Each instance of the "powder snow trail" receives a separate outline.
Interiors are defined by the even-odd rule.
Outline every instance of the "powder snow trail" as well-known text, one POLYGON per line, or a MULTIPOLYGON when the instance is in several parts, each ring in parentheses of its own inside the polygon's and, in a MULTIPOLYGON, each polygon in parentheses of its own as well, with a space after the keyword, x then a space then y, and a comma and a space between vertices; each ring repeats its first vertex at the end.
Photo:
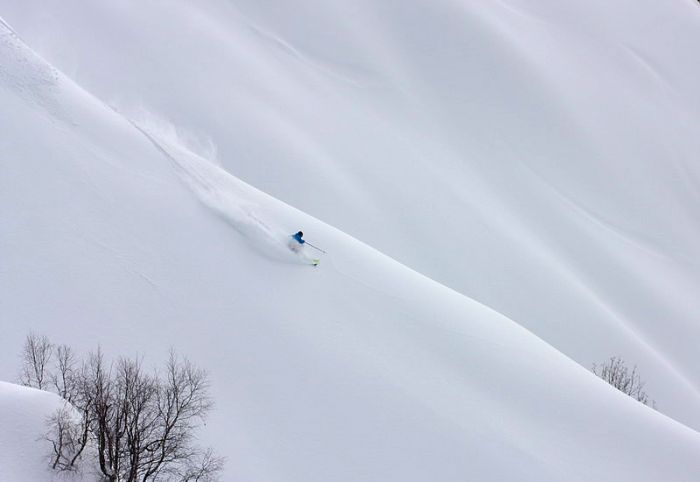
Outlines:
POLYGON ((282 229, 263 219, 272 217, 262 213, 265 208, 260 204, 267 195, 240 180, 221 168, 175 142, 168 141, 151 130, 129 120, 131 124, 143 134, 175 167, 180 178, 197 196, 202 203, 211 209, 237 231, 261 254, 270 259, 292 263, 309 264, 312 258, 303 252, 299 254, 292 252, 288 247, 289 235, 282 229))

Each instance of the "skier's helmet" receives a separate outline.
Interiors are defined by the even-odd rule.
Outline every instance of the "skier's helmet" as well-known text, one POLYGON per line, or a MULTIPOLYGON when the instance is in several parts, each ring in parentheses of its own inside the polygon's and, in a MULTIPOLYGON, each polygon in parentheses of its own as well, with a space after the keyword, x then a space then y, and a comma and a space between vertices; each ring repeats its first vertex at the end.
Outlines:
POLYGON ((300 237, 303 237, 303 233, 304 232, 300 231, 296 234, 300 237))

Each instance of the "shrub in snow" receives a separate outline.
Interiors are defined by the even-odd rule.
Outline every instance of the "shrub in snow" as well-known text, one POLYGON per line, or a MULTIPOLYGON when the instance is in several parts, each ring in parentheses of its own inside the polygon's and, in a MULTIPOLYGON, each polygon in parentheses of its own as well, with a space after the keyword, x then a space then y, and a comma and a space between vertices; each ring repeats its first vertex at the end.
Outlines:
MULTIPOLYGON (((612 357, 602 365, 593 364, 592 371, 598 376, 619 390, 645 405, 649 405, 650 401, 647 393, 643 390, 645 383, 641 381, 636 365, 631 370, 627 367, 622 359, 618 357, 612 357)), ((656 408, 655 402, 651 401, 652 408, 656 408)))
POLYGON ((52 446, 51 467, 57 470, 75 470, 83 457, 94 463, 106 480, 130 482, 156 480, 201 481, 216 481, 223 467, 223 459, 214 455, 210 449, 202 450, 194 445, 194 433, 203 422, 212 405, 207 373, 172 352, 162 372, 147 372, 138 359, 121 358, 115 363, 106 363, 100 349, 85 360, 78 360, 69 346, 53 346, 45 337, 29 335, 24 346, 21 382, 26 385, 54 391, 66 400, 67 404, 48 419, 47 437, 52 446))

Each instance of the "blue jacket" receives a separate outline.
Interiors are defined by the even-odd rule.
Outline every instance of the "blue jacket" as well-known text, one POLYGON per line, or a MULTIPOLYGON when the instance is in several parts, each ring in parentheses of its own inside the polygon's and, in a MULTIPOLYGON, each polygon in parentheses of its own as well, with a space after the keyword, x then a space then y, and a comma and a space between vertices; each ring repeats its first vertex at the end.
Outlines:
POLYGON ((304 244, 305 242, 305 240, 303 240, 301 235, 299 233, 295 233, 297 234, 292 235, 292 238, 296 240, 299 244, 304 244))

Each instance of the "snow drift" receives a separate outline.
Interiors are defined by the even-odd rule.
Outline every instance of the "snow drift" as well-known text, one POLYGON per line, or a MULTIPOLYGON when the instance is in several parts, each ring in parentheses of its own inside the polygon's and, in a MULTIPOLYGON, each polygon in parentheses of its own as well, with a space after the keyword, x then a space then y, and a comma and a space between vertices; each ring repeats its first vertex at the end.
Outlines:
POLYGON ((50 471, 48 462, 51 448, 50 444, 44 439, 46 432, 45 420, 62 404, 61 400, 56 396, 43 391, 21 387, 0 381, 0 480, 7 481, 43 481, 54 480, 50 471))

